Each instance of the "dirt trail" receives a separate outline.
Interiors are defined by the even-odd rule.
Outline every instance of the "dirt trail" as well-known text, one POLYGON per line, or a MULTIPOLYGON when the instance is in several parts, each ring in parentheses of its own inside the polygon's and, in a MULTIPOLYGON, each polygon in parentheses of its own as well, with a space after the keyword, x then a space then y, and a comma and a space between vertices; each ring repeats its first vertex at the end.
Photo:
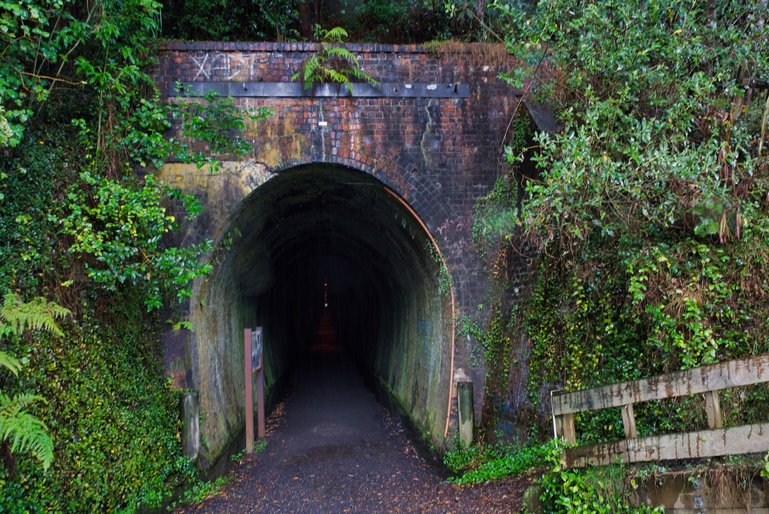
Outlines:
POLYGON ((330 344, 317 345, 308 359, 298 364, 293 375, 293 387, 286 400, 268 419, 267 450, 243 461, 233 472, 235 479, 222 494, 179 512, 192 513, 498 513, 517 512, 526 481, 502 481, 474 487, 451 485, 445 481, 441 470, 420 455, 400 420, 375 401, 373 393, 366 388, 350 362, 330 344))

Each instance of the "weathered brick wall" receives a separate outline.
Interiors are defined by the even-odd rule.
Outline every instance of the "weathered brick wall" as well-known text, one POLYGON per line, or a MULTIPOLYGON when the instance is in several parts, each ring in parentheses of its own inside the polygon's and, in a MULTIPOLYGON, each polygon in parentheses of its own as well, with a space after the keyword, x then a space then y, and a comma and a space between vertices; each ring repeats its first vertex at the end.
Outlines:
MULTIPOLYGON (((246 158, 257 168, 276 174, 301 164, 326 162, 344 165, 373 175, 402 196, 422 219, 440 247, 452 277, 456 302, 456 317, 476 314, 477 305, 485 302, 485 278, 471 241, 472 212, 475 201, 490 190, 502 170, 503 139, 519 101, 518 92, 498 78, 499 73, 513 66, 502 46, 458 45, 429 49, 419 46, 347 45, 359 57, 362 70, 382 83, 433 83, 446 88, 456 83, 469 85, 469 95, 463 98, 389 97, 350 98, 342 87, 341 96, 319 98, 311 96, 287 98, 236 97, 235 101, 246 111, 266 106, 276 113, 267 120, 249 124, 244 136, 253 143, 253 154, 246 158)), ((166 95, 177 81, 202 82, 288 82, 317 45, 305 43, 252 43, 196 42, 167 44, 161 52, 156 77, 160 90, 166 95)), ((482 404, 483 371, 479 364, 471 364, 469 342, 457 337, 456 367, 463 368, 474 381, 478 414, 482 404)), ((171 170, 169 179, 187 183, 186 188, 194 190, 199 180, 171 170)), ((237 205, 216 207, 218 211, 236 210, 237 205)), ((216 237, 218 228, 211 226, 207 237, 216 237)))
MULTIPOLYGON (((501 57, 502 49, 467 45, 467 51, 435 52, 415 45, 349 45, 359 58, 362 69, 380 82, 465 83, 471 85, 468 98, 237 98, 237 102, 247 109, 269 106, 276 112, 270 119, 250 125, 246 136, 254 142, 253 159, 275 172, 309 162, 329 162, 346 165, 374 175, 404 197, 425 222, 439 243, 450 265, 459 305, 464 312, 469 312, 483 296, 483 282, 470 241, 472 207, 476 199, 487 192, 500 172, 503 138, 518 100, 515 90, 498 79, 498 74, 513 65, 501 57), (321 131, 320 121, 328 123, 321 131)), ((197 42, 168 44, 160 59, 157 82, 163 92, 169 91, 175 81, 288 81, 316 46, 308 43, 260 43, 197 42)))

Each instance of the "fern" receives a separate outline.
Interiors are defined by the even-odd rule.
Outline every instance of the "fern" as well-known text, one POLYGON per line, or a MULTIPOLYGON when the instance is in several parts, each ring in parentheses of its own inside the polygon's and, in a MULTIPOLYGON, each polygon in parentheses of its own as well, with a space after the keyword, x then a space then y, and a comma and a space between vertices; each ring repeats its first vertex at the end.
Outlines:
POLYGON ((16 294, 10 293, 4 297, 4 301, 0 310, 0 319, 6 323, 0 325, 0 336, 5 335, 19 334, 28 329, 33 330, 44 330, 60 336, 63 335, 56 321, 70 314, 69 310, 53 302, 48 301, 41 297, 36 297, 29 302, 22 302, 16 294))
POLYGON ((345 48, 341 47, 331 47, 327 49, 327 55, 330 57, 334 57, 350 62, 356 66, 360 63, 357 58, 352 52, 345 48))
MULTIPOLYGON (((43 397, 25 392, 11 397, 0 391, 0 442, 8 445, 12 453, 30 453, 40 460, 44 469, 48 469, 53 461, 53 442, 47 431, 47 427, 43 421, 26 410, 34 404, 46 401, 43 397)), ((0 311, 0 337, 20 334, 27 330, 43 330, 60 336, 64 335, 56 322, 70 314, 70 310, 38 296, 29 302, 22 302, 17 295, 10 293, 5 296, 0 311)), ((0 350, 0 367, 8 370, 16 377, 22 367, 22 361, 0 350)))
POLYGON ((320 30, 321 40, 321 48, 303 62, 302 69, 291 77, 292 82, 301 78, 305 91, 320 83, 333 83, 344 84, 352 94, 351 77, 361 81, 365 81, 374 84, 379 83, 360 69, 359 60, 350 50, 340 46, 348 36, 347 32, 341 27, 335 27, 328 30, 320 30))
POLYGON ((18 376, 18 372, 20 371, 22 366, 21 361, 10 355, 4 352, 0 351, 0 367, 3 367, 9 370, 14 376, 18 376))
POLYGON ((37 417, 24 410, 34 403, 44 401, 42 397, 27 393, 17 395, 12 398, 0 392, 0 441, 9 443, 12 453, 30 452, 41 461, 44 469, 48 469, 53 461, 53 442, 48 434, 46 425, 37 417))
POLYGON ((337 26, 323 32, 323 40, 324 42, 340 44, 344 42, 347 38, 348 34, 345 29, 337 26))

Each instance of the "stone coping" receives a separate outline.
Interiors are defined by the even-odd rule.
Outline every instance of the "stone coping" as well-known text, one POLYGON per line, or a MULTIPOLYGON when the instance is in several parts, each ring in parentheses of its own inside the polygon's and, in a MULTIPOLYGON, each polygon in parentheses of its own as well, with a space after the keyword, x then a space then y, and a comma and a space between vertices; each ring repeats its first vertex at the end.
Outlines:
MULTIPOLYGON (((321 44, 308 42, 288 42, 224 41, 175 41, 164 42, 159 49, 167 51, 222 51, 245 52, 314 52, 321 48, 321 44)), ((415 44, 389 44, 367 43, 347 43, 343 46, 351 51, 361 53, 401 53, 432 54, 437 53, 435 48, 439 47, 440 43, 435 45, 415 44)), ((469 52, 480 46, 493 46, 497 44, 479 43, 453 43, 452 51, 458 53, 464 51, 469 52)))

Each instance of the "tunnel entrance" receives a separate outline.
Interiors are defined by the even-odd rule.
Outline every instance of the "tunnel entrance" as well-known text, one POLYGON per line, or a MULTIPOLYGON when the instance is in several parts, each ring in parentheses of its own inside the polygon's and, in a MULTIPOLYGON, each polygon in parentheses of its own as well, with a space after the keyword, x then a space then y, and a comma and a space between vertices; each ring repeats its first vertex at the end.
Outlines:
POLYGON ((195 382, 200 392, 203 451, 212 460, 243 427, 243 371, 242 328, 263 326, 265 375, 268 396, 274 399, 278 387, 296 362, 332 352, 344 352, 354 364, 397 403, 423 435, 442 447, 447 423, 453 361, 452 299, 447 271, 429 232, 406 202, 376 178, 361 171, 335 165, 312 165, 298 166, 276 174, 244 200, 236 211, 213 257, 214 271, 195 287, 189 316, 194 327, 195 382))

